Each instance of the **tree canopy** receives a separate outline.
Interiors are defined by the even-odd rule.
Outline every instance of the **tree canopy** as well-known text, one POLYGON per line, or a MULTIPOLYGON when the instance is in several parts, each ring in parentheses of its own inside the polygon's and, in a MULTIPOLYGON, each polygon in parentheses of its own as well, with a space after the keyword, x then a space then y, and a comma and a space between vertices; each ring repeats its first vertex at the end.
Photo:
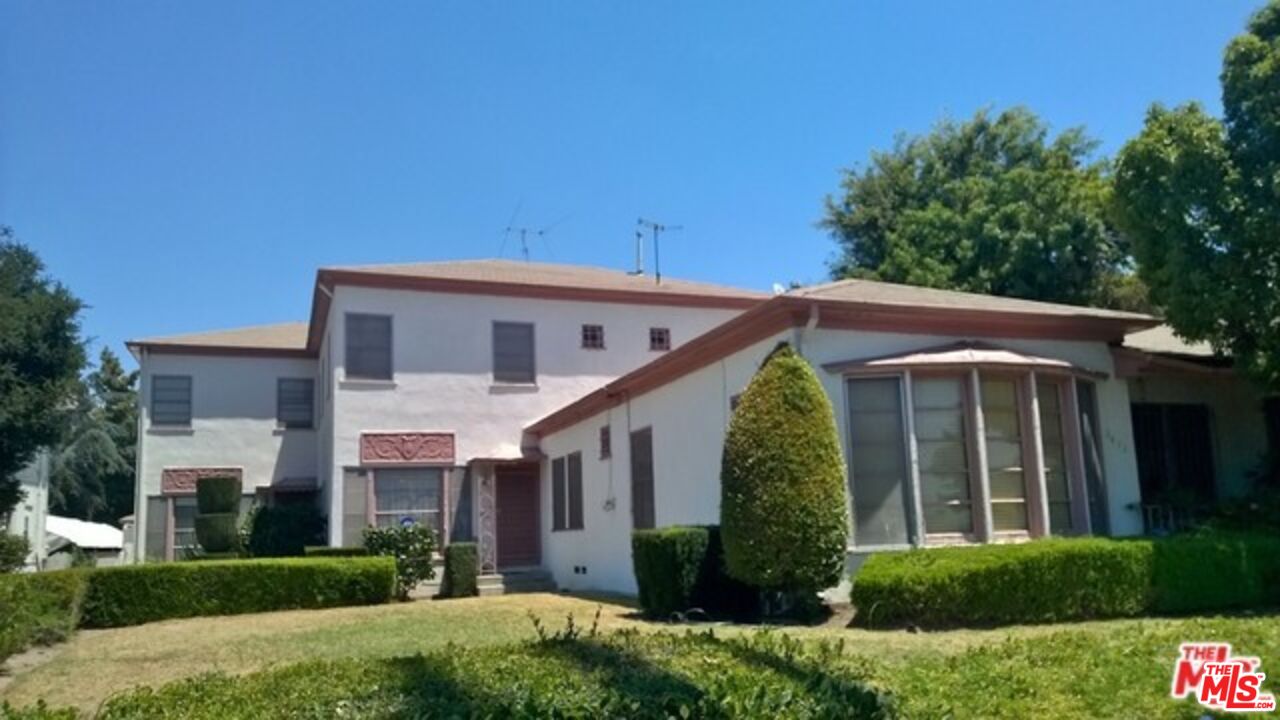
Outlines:
POLYGON ((1145 292, 1129 271, 1127 249, 1106 221, 1108 186, 1105 163, 1090 161, 1097 144, 1080 129, 1068 129, 1050 140, 1048 126, 1026 108, 1013 108, 994 116, 984 109, 965 122, 943 121, 925 136, 899 137, 893 151, 873 153, 869 167, 845 171, 840 197, 827 197, 823 226, 831 232, 841 248, 830 269, 834 278, 854 277, 1030 299, 1137 309, 1145 307, 1145 292))
POLYGON ((1188 340, 1209 342, 1217 351, 1233 356, 1240 367, 1270 389, 1280 389, 1280 3, 1274 1, 1250 19, 1246 32, 1232 40, 1226 51, 1222 77, 1224 118, 1219 121, 1194 102, 1171 109, 1156 105, 1150 109, 1142 132, 1121 149, 1116 167, 1114 197, 1115 219, 1131 240, 1141 276, 1150 288, 1153 300, 1165 308, 1167 320, 1188 340))
POLYGON ((33 459, 38 449, 54 447, 65 426, 65 414, 74 400, 85 354, 79 335, 78 315, 83 305, 65 287, 48 277, 39 258, 24 245, 12 239, 12 232, 0 228, 0 316, 0 516, 9 512, 19 503, 21 490, 14 476, 33 459))
POLYGON ((67 436, 53 455, 51 475, 51 509, 58 514, 84 519, 117 523, 120 518, 133 512, 134 473, 137 433, 136 388, 137 372, 126 372, 117 356, 105 347, 101 353, 98 366, 81 385, 67 436))

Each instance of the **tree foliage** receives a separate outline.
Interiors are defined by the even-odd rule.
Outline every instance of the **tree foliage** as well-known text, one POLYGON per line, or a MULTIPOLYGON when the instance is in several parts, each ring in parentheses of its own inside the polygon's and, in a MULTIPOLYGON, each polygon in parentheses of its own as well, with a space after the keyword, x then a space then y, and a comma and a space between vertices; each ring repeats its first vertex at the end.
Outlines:
POLYGON ((30 462, 39 448, 55 446, 65 428, 65 412, 76 396, 79 373, 86 361, 77 319, 83 305, 65 287, 48 277, 39 258, 24 245, 11 239, 11 232, 0 227, 0 516, 10 512, 20 500, 21 489, 14 475, 30 462))
POLYGON ((721 530, 726 569, 731 577, 759 588, 789 592, 814 592, 838 584, 843 570, 849 525, 840 445, 831 404, 809 364, 788 346, 778 347, 742 394, 725 439, 721 474, 721 530))
POLYGON ((1116 164, 1114 207, 1116 220, 1132 240, 1141 275, 1151 289, 1152 299, 1165 308, 1169 322, 1188 340, 1210 342, 1217 351, 1233 356, 1240 367, 1271 389, 1280 389, 1280 3, 1274 1, 1250 19, 1246 33, 1234 39, 1227 47, 1222 75, 1224 119, 1213 118, 1194 102, 1171 109, 1156 104, 1150 109, 1142 132, 1123 147, 1116 164))
POLYGON ((98 366, 79 387, 77 400, 66 438, 54 453, 51 474, 51 510, 58 514, 84 519, 117 523, 120 518, 133 512, 133 500, 137 429, 136 389, 137 371, 126 372, 117 356, 107 348, 101 352, 98 366))
POLYGON ((854 277, 1030 299, 1140 309, 1146 306, 1145 293, 1128 268, 1127 249, 1106 221, 1107 182, 1105 163, 1090 161, 1097 144, 1077 127, 1050 139, 1047 125, 1026 108, 1014 108, 993 116, 984 110, 965 122, 943 121, 925 136, 900 137, 892 151, 874 153, 867 169, 846 171, 840 197, 827 197, 824 225, 840 245, 840 253, 830 266, 834 278, 854 277))

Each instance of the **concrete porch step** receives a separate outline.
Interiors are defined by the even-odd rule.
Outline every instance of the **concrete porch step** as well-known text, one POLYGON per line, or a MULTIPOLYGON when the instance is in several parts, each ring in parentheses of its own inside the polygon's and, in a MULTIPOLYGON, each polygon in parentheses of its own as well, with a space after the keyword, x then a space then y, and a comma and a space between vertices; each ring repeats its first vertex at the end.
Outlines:
POLYGON ((481 596, 487 596, 518 593, 551 592, 555 590, 554 580, 548 571, 539 567, 503 569, 497 573, 481 575, 478 579, 478 588, 481 596))

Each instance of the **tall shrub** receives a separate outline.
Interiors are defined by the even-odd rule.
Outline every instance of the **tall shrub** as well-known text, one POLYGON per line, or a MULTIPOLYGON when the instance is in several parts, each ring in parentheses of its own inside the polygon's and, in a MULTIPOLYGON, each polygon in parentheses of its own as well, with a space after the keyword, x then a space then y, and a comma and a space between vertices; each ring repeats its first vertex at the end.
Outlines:
POLYGON ((239 478, 232 476, 213 476, 198 479, 196 487, 197 509, 198 513, 195 519, 195 529, 198 543, 205 552, 213 554, 229 553, 235 549, 238 541, 238 522, 241 482, 239 478))
POLYGON ((766 360, 741 397, 725 439, 721 475, 721 526, 726 566, 730 576, 756 587, 788 593, 811 594, 838 583, 843 572, 848 529, 848 520, 841 451, 832 407, 810 365, 789 346, 781 344, 766 360))
POLYGON ((433 556, 436 548, 435 535, 431 529, 416 523, 392 527, 367 527, 363 535, 365 547, 370 555, 394 557, 397 571, 396 594, 402 600, 408 599, 411 592, 420 582, 434 578, 433 556))
POLYGON ((254 557, 284 557, 304 555, 305 547, 318 545, 324 541, 325 520, 313 503, 295 503, 282 505, 257 507, 247 519, 244 537, 245 549, 248 555, 254 557))

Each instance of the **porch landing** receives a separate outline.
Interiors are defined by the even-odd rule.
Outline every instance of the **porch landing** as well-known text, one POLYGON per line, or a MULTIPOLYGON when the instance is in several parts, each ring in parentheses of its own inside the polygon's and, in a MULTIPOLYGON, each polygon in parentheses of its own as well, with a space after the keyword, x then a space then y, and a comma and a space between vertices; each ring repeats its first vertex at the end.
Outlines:
MULTIPOLYGON (((538 566, 506 568, 495 573, 479 575, 477 584, 480 596, 484 597, 508 594, 544 592, 554 592, 556 587, 550 572, 538 566)), ((443 574, 443 562, 437 561, 435 568, 435 578, 418 585, 410 595, 415 599, 431 599, 439 593, 443 574)))

